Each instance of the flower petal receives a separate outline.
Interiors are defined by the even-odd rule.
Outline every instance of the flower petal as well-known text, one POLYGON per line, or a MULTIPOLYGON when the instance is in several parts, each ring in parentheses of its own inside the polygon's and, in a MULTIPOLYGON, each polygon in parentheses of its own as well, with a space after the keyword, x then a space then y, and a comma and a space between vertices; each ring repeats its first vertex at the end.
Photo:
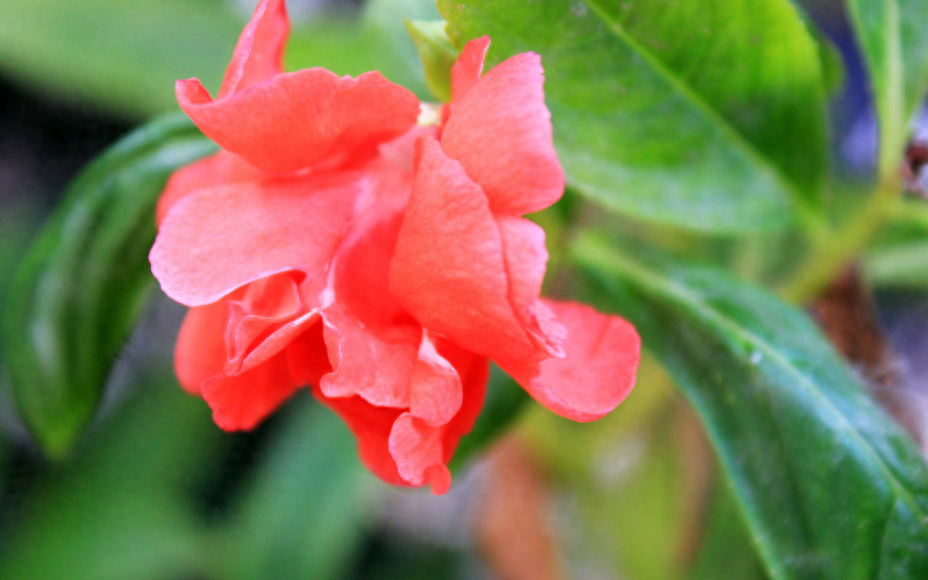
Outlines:
POLYGON ((399 326, 385 330, 378 335, 356 320, 336 303, 323 311, 325 341, 333 371, 321 378, 321 392, 329 398, 358 395, 368 402, 379 407, 405 408, 409 406, 409 385, 416 359, 420 330, 412 325, 399 326))
POLYGON ((487 359, 466 352, 445 341, 436 340, 437 348, 444 360, 451 362, 461 382, 462 390, 462 400, 460 408, 452 419, 444 425, 432 425, 410 412, 399 416, 390 432, 389 450, 395 460, 399 474, 412 485, 430 484, 433 492, 438 495, 446 492, 452 480, 447 466, 462 435, 470 431, 483 404, 489 369, 487 359))
POLYGON ((222 301, 207 305, 189 309, 182 323, 175 348, 175 370, 181 384, 186 391, 192 394, 201 395, 201 384, 208 379, 223 373, 227 360, 224 338, 228 328, 228 304, 222 301))
POLYGON ((284 47, 289 31, 289 23, 284 0, 260 0, 249 23, 243 30, 236 45, 232 60, 227 68, 218 96, 220 98, 245 89, 252 85, 265 81, 282 72, 282 64, 284 47))
POLYGON ((462 406, 463 396, 462 382, 455 368, 437 352, 435 345, 427 332, 423 332, 416 362, 411 374, 410 383, 409 407, 411 415, 423 421, 429 426, 438 427, 447 424, 458 412, 462 406))
POLYGON ((442 132, 441 146, 449 156, 461 162, 468 175, 485 190, 493 212, 523 214, 545 209, 560 198, 564 188, 564 176, 553 146, 550 114, 544 102, 543 83, 544 78, 539 55, 525 52, 508 59, 484 75, 459 101, 454 103, 452 112, 442 132))
POLYGON ((159 226, 170 209, 175 203, 189 194, 201 189, 250 181, 257 181, 264 178, 266 174, 250 165, 239 156, 223 151, 193 163, 178 170, 172 174, 158 202, 156 213, 156 222, 159 226))
POLYGON ((423 137, 417 174, 400 232, 390 270, 391 293, 426 328, 451 340, 463 348, 482 355, 518 360, 532 355, 535 349, 519 322, 510 304, 508 283, 499 231, 482 189, 465 174, 461 165, 444 154, 434 139, 423 137))
POLYGON ((461 101, 466 94, 471 90, 482 74, 486 55, 490 44, 490 36, 483 36, 466 43, 458 59, 452 67, 452 102, 456 103, 461 101))
POLYGON ((213 411, 213 420, 221 428, 228 431, 252 429, 269 414, 275 410, 287 399, 295 393, 299 386, 291 377, 285 353, 280 353, 257 366, 234 376, 219 375, 205 381, 202 386, 202 395, 213 411))
POLYGON ((612 411, 626 397, 633 387, 640 354, 640 340, 634 328, 622 318, 600 314, 591 307, 577 303, 542 300, 542 304, 551 310, 570 335, 563 341, 566 357, 546 359, 538 365, 500 365, 511 375, 537 400, 554 412, 577 421, 593 421, 612 411))
MULTIPOLYGON (((245 284, 282 272, 299 271, 305 275, 301 291, 319 293, 326 287, 326 271, 352 215, 355 198, 361 187, 360 179, 350 174, 323 175, 249 183, 203 190, 185 197, 174 206, 162 225, 150 256, 152 271, 166 293, 175 300, 189 306, 199 306, 214 302, 245 284)), ((306 303, 305 307, 310 310, 317 305, 306 303)))
POLYGON ((372 154, 378 144, 401 135, 415 124, 419 111, 419 102, 410 91, 386 80, 377 71, 365 73, 357 78, 340 77, 320 67, 278 75, 243 91, 213 101, 197 79, 177 81, 176 92, 180 106, 206 135, 226 150, 240 155, 250 163, 266 171, 284 173, 306 168, 324 161, 332 162, 359 159, 365 152, 372 154))

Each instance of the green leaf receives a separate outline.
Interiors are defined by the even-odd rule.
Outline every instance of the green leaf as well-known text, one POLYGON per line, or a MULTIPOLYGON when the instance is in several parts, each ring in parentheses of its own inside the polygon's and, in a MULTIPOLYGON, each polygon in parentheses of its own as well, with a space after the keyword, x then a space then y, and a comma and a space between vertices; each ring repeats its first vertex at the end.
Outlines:
POLYGON ((211 423, 208 409, 202 402, 187 395, 174 380, 163 376, 146 377, 129 400, 120 405, 102 429, 94 432, 78 458, 61 469, 48 470, 38 484, 29 486, 30 495, 15 503, 15 517, 0 549, 0 566, 4 580, 144 580, 204 577, 208 555, 204 553, 205 527, 197 520, 190 492, 219 455, 220 433, 211 423))
POLYGON ((773 580, 804 580, 907 579, 928 577, 928 470, 913 442, 883 413, 803 313, 761 289, 741 283, 710 269, 661 264, 651 270, 615 253, 588 237, 575 246, 575 256, 610 295, 610 301, 637 326, 646 346, 660 358, 699 413, 732 484, 766 568, 773 580))
POLYGON ((902 202, 889 222, 873 243, 865 256, 864 263, 868 281, 876 287, 905 288, 919 290, 928 289, 928 209, 922 199, 902 202))
POLYGON ((671 11, 663 0, 579 0, 572 2, 541 2, 497 0, 439 0, 439 7, 457 44, 484 34, 491 35, 490 65, 521 51, 540 52, 546 75, 545 89, 554 124, 556 145, 570 184, 614 210, 703 230, 743 232, 781 227, 790 219, 790 197, 802 207, 818 204, 826 160, 825 91, 818 48, 789 0, 678 0, 671 11))
POLYGON ((874 94, 880 127, 880 171, 883 176, 895 174, 902 157, 908 133, 908 124, 920 106, 928 89, 928 19, 928 4, 922 0, 847 0, 851 19, 869 69, 871 86, 874 94))
POLYGON ((367 514, 365 498, 369 495, 371 478, 358 459, 354 438, 335 414, 306 397, 290 404, 288 420, 282 433, 272 442, 239 504, 230 525, 219 537, 221 559, 217 577, 247 580, 280 579, 306 580, 340 578, 360 546, 367 514))
POLYGON ((406 20, 407 29, 419 52, 425 72, 426 82, 431 92, 442 102, 451 102, 451 69, 458 57, 458 52, 451 43, 446 32, 446 23, 442 21, 416 21, 406 20))
POLYGON ((2 326, 9 375, 19 413, 47 455, 57 458, 67 453, 96 411, 111 365, 134 327, 154 283, 147 257, 155 236, 154 207, 167 179, 174 170, 208 154, 216 148, 184 116, 170 116, 155 121, 122 139, 83 171, 68 188, 65 197, 20 266, 7 295, 2 326))

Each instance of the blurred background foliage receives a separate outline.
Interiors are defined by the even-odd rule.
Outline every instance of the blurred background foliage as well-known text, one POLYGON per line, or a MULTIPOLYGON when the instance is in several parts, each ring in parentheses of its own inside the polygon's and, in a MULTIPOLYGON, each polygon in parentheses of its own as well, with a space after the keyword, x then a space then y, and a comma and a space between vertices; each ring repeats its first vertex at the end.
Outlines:
MULTIPOLYGON (((487 410, 455 460, 456 482, 448 496, 387 488, 360 467, 350 434, 336 418, 302 395, 252 433, 223 434, 214 427, 203 402, 184 395, 171 374, 171 350, 183 310, 157 295, 119 357, 96 418, 68 460, 47 463, 15 416, 10 389, 0 388, 0 576, 3 580, 384 579, 446 578, 712 580, 804 577, 764 564, 758 554, 790 549, 750 532, 732 485, 717 465, 738 450, 715 452, 693 407, 654 358, 644 358, 636 389, 618 411, 591 425, 568 422, 531 403, 500 373, 493 373, 487 410), (485 453, 485 444, 511 425, 502 448, 485 453)), ((607 231, 616 246, 654 246, 683 259, 722 266, 740 277, 773 286, 789 275, 797 257, 817 241, 801 237, 785 217, 790 198, 808 214, 837 222, 863 204, 878 170, 878 128, 864 65, 844 4, 835 0, 796 1, 823 34, 820 44, 789 37, 791 49, 824 80, 820 89, 796 96, 809 105, 799 120, 770 103, 761 122, 721 107, 760 155, 746 154, 732 134, 705 129, 712 145, 668 138, 679 118, 702 123, 685 101, 665 125, 619 124, 595 108, 604 93, 577 94, 569 67, 546 57, 547 85, 562 157, 572 179, 566 200, 542 216, 552 250, 550 292, 587 295, 602 303, 643 292, 628 275, 586 283, 564 254, 576 225, 607 231), (681 158, 693 191, 680 193, 652 162, 681 158), (778 128, 792 122, 810 149, 779 151, 783 137, 778 128), (729 213, 705 213, 705 228, 681 227, 708 202, 729 206, 729 213), (618 186, 603 159, 633 167, 618 186), (659 200, 646 206, 628 196, 643 187, 659 200), (723 160, 732 162, 724 183, 712 174, 723 160), (652 131, 667 143, 662 149, 643 146, 652 131), (618 212, 602 213, 587 197, 618 212), (810 155, 805 169, 792 161, 810 155)), ((214 92, 254 0, 1 0, 0 22, 0 297, 39 226, 79 167, 140 123, 175 109, 174 80, 197 76, 214 92)), ((440 12, 430 0, 368 0, 363 3, 289 1, 294 27, 286 55, 287 69, 321 66, 352 76, 373 68, 429 100, 422 64, 403 20, 437 20, 440 12)), ((862 269, 876 289, 880 316, 904 379, 897 403, 910 407, 922 425, 927 412, 928 206, 914 198, 896 206, 866 253, 862 269)), ((511 27, 493 38, 496 62, 529 41, 548 48, 564 35, 594 34, 588 29, 571 30, 568 20, 546 29, 524 14, 513 13, 511 27)), ((661 303, 640 299, 642 317, 676 310, 696 316, 668 290, 661 303)), ((711 101, 724 99, 711 77, 688 88, 711 101)), ((467 37, 484 13, 454 22, 452 36, 467 37)), ((759 35, 794 34, 786 18, 781 28, 744 32, 745 47, 759 35)), ((589 58, 596 74, 607 75, 612 53, 589 58)), ((685 350, 712 340, 691 337, 665 346, 685 350)), ((470 10, 482 2, 441 2, 444 11, 470 10)), ((737 357, 735 344, 712 345, 719 357, 737 357)), ((745 303, 767 305, 767 297, 734 293, 745 303)), ((710 368, 697 384, 720 387, 710 368)), ((773 379, 791 369, 762 367, 773 379)), ((730 306, 702 299, 725 315, 730 306)), ((645 45, 649 30, 632 30, 645 45)), ((745 368, 745 381, 764 382, 745 368)))

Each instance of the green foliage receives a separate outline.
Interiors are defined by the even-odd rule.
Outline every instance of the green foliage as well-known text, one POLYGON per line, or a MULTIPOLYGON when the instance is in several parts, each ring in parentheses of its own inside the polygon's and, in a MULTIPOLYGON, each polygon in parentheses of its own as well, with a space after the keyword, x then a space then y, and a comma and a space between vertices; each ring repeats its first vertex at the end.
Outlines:
POLYGON ((916 200, 900 204, 887 225, 874 242, 868 252, 864 263, 867 275, 871 283, 878 287, 903 288, 922 290, 928 289, 928 208, 922 200, 916 200))
POLYGON ((762 290, 740 283, 709 269, 667 265, 648 270, 589 238, 583 238, 576 248, 577 258, 610 294, 610 303, 635 323, 647 346, 660 358, 699 413, 729 477, 768 572, 775 579, 908 579, 928 576, 928 470, 911 440, 883 413, 803 314, 762 290))
POLYGON ((928 26, 928 4, 921 0, 847 0, 850 14, 870 72, 870 78, 880 125, 880 166, 882 176, 895 171, 902 156, 908 132, 908 125, 928 90, 928 35, 924 34, 928 26))
POLYGON ((480 0, 464 3, 440 0, 439 6, 457 43, 485 34, 492 35, 491 63, 528 49, 541 54, 546 73, 546 94, 555 127, 556 144, 570 184, 613 209, 697 229, 716 231, 747 231, 780 227, 790 219, 790 196, 801 208, 817 204, 824 175, 826 143, 825 92, 818 48, 788 0, 678 1, 670 11, 665 2, 593 0, 543 3, 480 0))
POLYGON ((208 410, 199 402, 185 395, 175 381, 163 378, 143 380, 144 391, 136 394, 89 444, 79 458, 45 480, 19 509, 19 525, 0 551, 0 566, 4 580, 139 580, 188 577, 205 573, 210 560, 202 539, 202 525, 196 520, 188 487, 190 481, 213 466, 219 432, 209 423, 208 410))
POLYGON ((429 90, 442 102, 451 102, 451 69, 458 56, 458 52, 451 43, 446 32, 446 25, 444 21, 414 21, 406 20, 408 32, 415 43, 421 57, 429 90))
POLYGON ((8 370, 19 413, 45 452, 54 458, 66 455, 95 412, 113 361, 135 325, 154 282, 147 257, 155 236, 154 207, 170 173, 216 149, 185 117, 175 115, 157 120, 122 139, 74 180, 62 202, 21 265, 10 288, 2 324, 8 370))
POLYGON ((358 460, 353 437, 334 413, 306 399, 292 402, 288 411, 288 422, 271 446, 265 450, 264 459, 234 509, 236 513, 217 537, 223 556, 216 562, 223 572, 222 577, 235 580, 291 579, 296 580, 324 580, 341 577, 359 548, 366 519, 365 500, 370 488, 371 477, 358 460))

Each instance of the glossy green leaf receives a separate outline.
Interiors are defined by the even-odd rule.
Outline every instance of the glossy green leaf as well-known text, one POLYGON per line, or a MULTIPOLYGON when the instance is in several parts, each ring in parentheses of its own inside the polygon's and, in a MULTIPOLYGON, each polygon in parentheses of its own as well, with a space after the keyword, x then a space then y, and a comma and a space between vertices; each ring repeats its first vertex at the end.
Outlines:
POLYGON ((70 185, 64 199, 24 259, 8 292, 2 322, 7 366, 19 413, 45 452, 54 458, 66 454, 96 411, 112 363, 133 328, 154 282, 147 257, 155 236, 154 207, 170 173, 216 149, 185 117, 174 115, 157 120, 122 139, 88 167, 70 185))
POLYGON ((818 204, 826 160, 825 90, 818 48, 789 0, 681 0, 670 4, 659 0, 579 0, 572 2, 541 2, 497 0, 439 0, 439 6, 457 43, 488 33, 492 39, 490 64, 522 51, 540 52, 546 75, 545 89, 555 128, 555 141, 570 184, 617 211, 703 230, 746 231, 781 226, 790 219, 790 199, 804 207, 818 204))
POLYGON ((884 177, 894 173, 902 157, 908 132, 908 124, 920 106, 928 90, 928 21, 928 4, 922 0, 847 0, 851 18, 868 67, 880 125, 880 169, 884 177))
POLYGON ((246 580, 280 579, 307 580, 340 578, 360 546, 367 515, 365 498, 369 495, 372 479, 358 459, 355 440, 338 417, 328 409, 311 402, 308 396, 288 404, 288 422, 266 451, 243 496, 228 529, 220 537, 219 577, 246 580))
POLYGON ((638 327, 646 347, 659 357, 698 411, 729 477, 767 571, 774 580, 806 580, 907 579, 928 577, 928 469, 913 442, 880 409, 803 313, 761 289, 738 282, 711 269, 670 265, 648 269, 585 237, 575 248, 577 259, 610 295, 610 303, 638 327))
POLYGON ((446 24, 443 20, 433 21, 415 21, 407 20, 406 25, 410 35, 416 45, 423 63, 427 85, 434 96, 441 102, 451 102, 451 69, 458 57, 458 52, 452 44, 446 32, 446 24))

